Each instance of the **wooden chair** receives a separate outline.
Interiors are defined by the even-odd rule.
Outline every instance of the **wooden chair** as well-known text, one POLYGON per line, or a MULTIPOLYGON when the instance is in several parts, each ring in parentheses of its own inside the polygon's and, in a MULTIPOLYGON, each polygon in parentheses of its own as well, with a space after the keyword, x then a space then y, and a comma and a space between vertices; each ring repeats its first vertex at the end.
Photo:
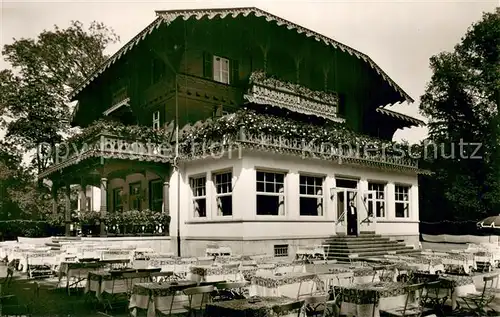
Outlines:
POLYGON ((184 290, 184 294, 188 295, 189 301, 189 305, 184 307, 188 310, 188 317, 192 314, 196 317, 196 312, 200 311, 203 317, 205 309, 206 304, 211 302, 211 295, 215 288, 213 285, 208 285, 206 286, 201 286, 189 288, 184 290))
POLYGON ((383 310, 383 313, 388 316, 407 317, 418 317, 422 316, 424 310, 420 300, 422 297, 421 295, 425 285, 422 283, 418 284, 414 284, 406 286, 406 298, 404 307, 399 307, 387 310, 383 310))
POLYGON ((487 315, 486 307, 495 312, 495 310, 489 306, 495 298, 495 289, 498 283, 499 274, 483 277, 484 284, 482 292, 474 293, 465 295, 460 298, 467 306, 470 310, 478 316, 483 316, 487 315))
POLYGON ((305 304, 306 315, 309 316, 324 316, 326 307, 326 304, 329 299, 330 294, 326 293, 328 294, 322 294, 307 296, 309 297, 304 298, 305 301, 304 306, 305 304))
POLYGON ((293 302, 288 304, 282 305, 273 306, 272 309, 276 316, 286 316, 290 315, 296 311, 297 311, 297 317, 300 317, 304 306, 305 300, 301 300, 299 301, 293 302))
POLYGON ((445 303, 448 298, 449 290, 449 286, 447 282, 440 280, 428 282, 425 283, 424 293, 421 302, 424 307, 428 307, 430 308, 441 316, 444 316, 444 307, 445 303))

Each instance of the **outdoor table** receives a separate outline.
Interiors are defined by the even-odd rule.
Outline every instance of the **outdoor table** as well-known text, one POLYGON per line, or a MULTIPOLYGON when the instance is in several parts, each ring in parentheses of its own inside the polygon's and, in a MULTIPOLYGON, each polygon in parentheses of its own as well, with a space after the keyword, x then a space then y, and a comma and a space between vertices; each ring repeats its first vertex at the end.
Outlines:
POLYGON ((347 316, 365 317, 380 316, 380 310, 388 310, 404 306, 405 304, 407 294, 406 289, 407 284, 398 282, 380 282, 376 283, 372 283, 344 286, 335 286, 334 289, 335 293, 341 293, 341 301, 340 314, 347 316))
POLYGON ((222 281, 220 280, 229 281, 244 281, 244 276, 240 271, 239 267, 229 267, 209 265, 198 265, 190 267, 190 277, 187 278, 198 282, 205 282, 222 281))
MULTIPOLYGON (((139 283, 134 285, 129 304, 129 308, 133 317, 137 316, 137 308, 147 310, 147 317, 152 317, 156 316, 156 310, 167 311, 169 310, 171 305, 173 292, 180 291, 197 285, 196 281, 181 280, 171 284, 174 282, 160 283, 156 283, 152 282, 148 283, 139 283)), ((183 295, 175 295, 173 306, 174 309, 180 305, 187 303, 187 296, 183 295)))
POLYGON ((297 298, 302 295, 311 294, 318 290, 322 290, 324 287, 323 283, 316 274, 310 273, 303 273, 293 272, 279 275, 271 274, 254 276, 251 281, 249 292, 250 296, 270 296, 274 297, 285 296, 292 298, 297 298), (307 290, 309 293, 301 293, 301 290, 307 290))
POLYGON ((473 281, 472 277, 468 276, 446 275, 442 275, 439 279, 449 283, 451 299, 451 305, 453 310, 457 308, 457 298, 468 294, 476 292, 476 288, 473 281))
MULTIPOLYGON (((251 299, 244 299, 225 301, 211 303, 206 305, 204 316, 207 317, 266 317, 275 316, 272 310, 272 307, 286 305, 297 301, 293 299, 284 297, 259 297, 260 301, 254 302, 248 301, 251 299)), ((297 312, 291 312, 290 316, 297 317, 297 312)), ((302 310, 301 316, 305 316, 304 310, 302 310)))
POLYGON ((60 284, 63 276, 67 277, 66 278, 66 285, 65 287, 69 293, 69 288, 74 284, 76 288, 79 283, 83 281, 88 277, 88 273, 91 272, 99 271, 103 269, 103 264, 96 262, 62 262, 59 268, 59 274, 58 285, 60 284), (77 281, 70 284, 70 279, 73 278, 77 281))
POLYGON ((147 282, 149 278, 142 277, 127 279, 124 278, 120 275, 113 275, 109 272, 102 271, 100 272, 89 272, 88 277, 88 281, 84 292, 95 292, 97 299, 101 300, 103 293, 112 294, 120 294, 127 293, 132 287, 136 283, 147 282))

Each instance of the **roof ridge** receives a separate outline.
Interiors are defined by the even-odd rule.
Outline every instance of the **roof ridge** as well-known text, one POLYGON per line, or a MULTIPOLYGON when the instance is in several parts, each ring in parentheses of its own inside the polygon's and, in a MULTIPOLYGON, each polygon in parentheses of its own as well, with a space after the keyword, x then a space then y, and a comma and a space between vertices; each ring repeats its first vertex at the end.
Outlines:
POLYGON ((288 29, 294 29, 300 34, 305 32, 307 37, 313 36, 317 41, 321 41, 328 45, 361 59, 368 64, 373 69, 408 102, 415 102, 412 98, 393 80, 367 55, 353 48, 324 35, 256 7, 235 7, 231 8, 182 9, 168 10, 155 10, 157 17, 154 21, 128 42, 107 60, 92 72, 92 74, 68 96, 71 100, 101 73, 115 62, 124 54, 135 46, 149 34, 163 23, 169 24, 179 17, 186 20, 194 16, 198 19, 206 17, 210 19, 217 16, 224 18, 229 15, 234 18, 240 15, 247 16, 252 13, 257 17, 265 17, 267 21, 274 21, 279 26, 286 25, 288 29))

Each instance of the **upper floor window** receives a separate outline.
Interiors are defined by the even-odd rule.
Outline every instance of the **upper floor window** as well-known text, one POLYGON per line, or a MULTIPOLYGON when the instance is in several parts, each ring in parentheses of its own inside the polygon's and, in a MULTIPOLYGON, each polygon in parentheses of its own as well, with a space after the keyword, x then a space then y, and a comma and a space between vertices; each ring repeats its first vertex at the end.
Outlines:
POLYGON ((216 190, 217 216, 232 216, 232 172, 225 172, 221 173, 214 174, 214 182, 216 190))
POLYGON ((256 211, 257 215, 269 215, 276 216, 285 214, 285 206, 284 183, 285 175, 284 173, 280 173, 257 171, 257 180, 256 184, 257 190, 257 209, 256 211))
POLYGON ((152 126, 154 130, 155 128, 155 130, 160 128, 160 113, 159 111, 155 111, 154 113, 153 111, 152 126))
POLYGON ((382 218, 385 217, 385 184, 381 183, 373 183, 369 182, 368 185, 368 190, 375 192, 368 196, 368 211, 369 215, 372 215, 378 218, 382 218))
POLYGON ((300 216, 319 216, 323 215, 323 177, 319 177, 307 176, 300 175, 300 216))
POLYGON ((410 217, 409 212, 409 202, 410 204, 409 195, 409 186, 400 185, 396 185, 395 188, 395 217, 400 218, 408 218, 410 217))
POLYGON ((227 84, 230 84, 230 63, 229 59, 224 58, 217 56, 213 55, 213 78, 215 81, 227 84))
POLYGON ((203 52, 203 75, 205 78, 226 84, 237 85, 239 82, 239 65, 238 60, 235 60, 219 56, 216 56, 207 52, 203 52))
POLYGON ((207 217, 206 190, 206 176, 200 176, 198 177, 190 177, 190 184, 192 192, 193 209, 194 213, 193 217, 207 217))

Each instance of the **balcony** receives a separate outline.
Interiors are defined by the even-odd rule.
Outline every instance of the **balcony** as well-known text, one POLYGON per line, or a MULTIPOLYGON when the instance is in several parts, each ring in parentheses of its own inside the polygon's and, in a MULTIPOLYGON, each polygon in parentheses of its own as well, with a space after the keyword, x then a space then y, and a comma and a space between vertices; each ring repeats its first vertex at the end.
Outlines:
POLYGON ((254 72, 250 78, 250 88, 244 98, 252 103, 264 105, 269 105, 308 115, 312 115, 324 118, 336 122, 344 122, 343 118, 338 117, 337 113, 338 103, 338 96, 334 93, 330 93, 319 91, 315 91, 300 85, 286 82, 266 76, 265 72, 254 72))
POLYGON ((418 160, 409 155, 402 144, 377 139, 348 130, 343 124, 333 123, 329 126, 318 126, 281 117, 269 115, 246 109, 244 109, 212 121, 201 122, 184 128, 179 132, 184 136, 179 148, 185 160, 194 160, 206 157, 211 154, 218 156, 235 150, 246 149, 298 156, 304 158, 332 161, 340 164, 359 165, 392 170, 407 170, 415 172, 425 172, 418 169, 418 160), (217 153, 208 153, 209 150, 217 149, 217 153))
POLYGON ((243 90, 237 87, 220 83, 209 79, 185 74, 178 74, 177 79, 178 91, 179 95, 203 101, 208 101, 214 103, 218 103, 233 106, 239 106, 242 102, 243 90))
POLYGON ((71 166, 76 165, 85 160, 94 159, 121 159, 151 162, 159 162, 163 163, 170 162, 174 155, 174 150, 170 143, 171 133, 163 130, 154 130, 148 127, 134 126, 127 126, 119 124, 100 121, 86 128, 80 133, 64 142, 50 148, 41 149, 49 163, 47 168, 43 172, 39 174, 39 178, 44 178, 57 171, 60 171, 71 166))

